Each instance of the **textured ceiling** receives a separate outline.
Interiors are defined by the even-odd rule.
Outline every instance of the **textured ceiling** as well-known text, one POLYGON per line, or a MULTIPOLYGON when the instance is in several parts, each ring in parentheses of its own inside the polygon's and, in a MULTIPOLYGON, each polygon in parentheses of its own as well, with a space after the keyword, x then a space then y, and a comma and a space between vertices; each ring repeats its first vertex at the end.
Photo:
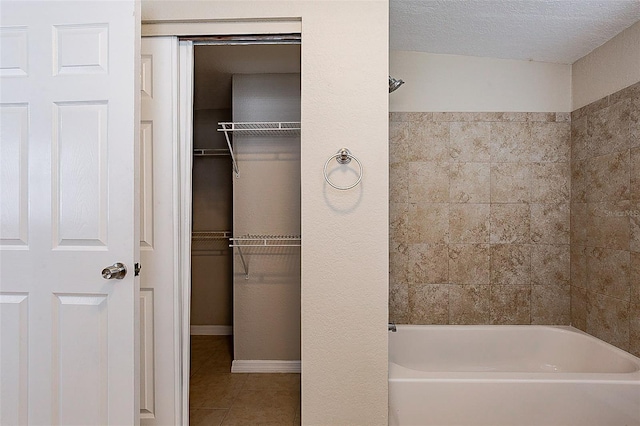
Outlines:
POLYGON ((570 64, 587 54, 636 22, 640 20, 640 0, 390 0, 390 49, 537 61, 570 64))

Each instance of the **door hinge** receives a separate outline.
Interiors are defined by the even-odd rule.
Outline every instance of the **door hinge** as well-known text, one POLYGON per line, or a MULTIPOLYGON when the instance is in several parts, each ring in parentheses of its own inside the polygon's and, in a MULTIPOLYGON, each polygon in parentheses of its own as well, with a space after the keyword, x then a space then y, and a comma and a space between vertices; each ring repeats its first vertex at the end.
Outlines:
POLYGON ((135 263, 134 268, 134 276, 139 276, 141 268, 141 267, 140 263, 135 263))

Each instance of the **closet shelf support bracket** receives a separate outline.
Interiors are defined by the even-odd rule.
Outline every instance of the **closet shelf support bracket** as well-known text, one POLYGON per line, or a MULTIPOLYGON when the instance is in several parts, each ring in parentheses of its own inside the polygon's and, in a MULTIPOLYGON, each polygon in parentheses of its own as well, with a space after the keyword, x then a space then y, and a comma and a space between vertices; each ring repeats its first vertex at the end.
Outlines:
POLYGON ((245 273, 245 280, 248 280, 249 278, 249 270, 242 252, 242 248, 236 246, 238 250, 238 252, 240 256, 241 262, 242 262, 245 273))
MULTIPOLYGON (((225 124, 223 122, 221 125, 222 127, 221 131, 222 130, 225 136, 229 151, 231 157, 233 170, 237 179, 239 176, 239 170, 230 139, 228 130, 225 124)), ((247 280, 248 278, 248 273, 247 275, 247 280)))

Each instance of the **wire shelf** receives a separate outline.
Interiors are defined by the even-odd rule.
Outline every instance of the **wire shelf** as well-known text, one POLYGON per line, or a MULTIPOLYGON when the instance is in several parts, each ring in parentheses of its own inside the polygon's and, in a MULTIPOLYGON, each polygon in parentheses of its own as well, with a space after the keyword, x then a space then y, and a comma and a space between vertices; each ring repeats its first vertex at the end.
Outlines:
POLYGON ((233 169, 237 177, 239 177, 239 171, 233 148, 229 134, 234 133, 238 135, 251 136, 300 136, 301 122, 219 122, 217 131, 224 132, 225 137, 231 158, 233 169))
POLYGON ((191 237, 191 244, 192 252, 199 254, 219 254, 223 252, 227 252, 229 250, 228 246, 228 242, 232 235, 231 231, 193 231, 191 237))
POLYGON ((254 136, 296 136, 300 134, 301 124, 300 122, 219 122, 220 129, 216 129, 221 132, 231 132, 243 135, 254 136))
POLYGON ((301 247, 301 236, 297 235, 245 235, 245 236, 230 238, 231 243, 229 247, 301 247))
POLYGON ((232 234, 231 231, 192 231, 192 241, 206 241, 213 240, 230 239, 232 234))

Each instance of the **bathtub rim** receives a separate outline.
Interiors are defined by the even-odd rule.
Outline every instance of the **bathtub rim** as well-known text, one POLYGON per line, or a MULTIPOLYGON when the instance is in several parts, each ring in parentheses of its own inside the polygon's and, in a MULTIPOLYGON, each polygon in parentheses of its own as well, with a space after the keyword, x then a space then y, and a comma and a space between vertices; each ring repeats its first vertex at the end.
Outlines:
MULTIPOLYGON (((429 371, 417 370, 406 367, 389 360, 389 381, 407 382, 420 381, 446 381, 455 382, 459 381, 488 382, 546 382, 583 383, 590 382, 632 385, 640 386, 640 358, 598 338, 572 326, 553 325, 427 325, 400 324, 396 325, 399 334, 402 330, 419 329, 453 329, 466 330, 535 328, 560 333, 574 333, 585 336, 598 344, 630 361, 636 365, 636 370, 629 372, 605 372, 601 373, 591 372, 505 372, 493 371, 485 372, 429 371)), ((391 346, 391 338, 388 345, 391 346)))

